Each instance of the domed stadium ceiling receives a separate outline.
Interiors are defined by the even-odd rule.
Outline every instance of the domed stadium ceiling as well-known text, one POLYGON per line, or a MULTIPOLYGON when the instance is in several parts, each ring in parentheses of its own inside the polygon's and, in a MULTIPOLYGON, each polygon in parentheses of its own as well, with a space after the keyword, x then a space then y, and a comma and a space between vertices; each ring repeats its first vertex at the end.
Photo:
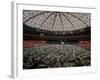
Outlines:
POLYGON ((23 10, 23 20, 24 24, 31 27, 45 30, 56 31, 71 31, 83 29, 87 27, 90 27, 91 25, 91 14, 89 13, 85 13, 69 12, 62 12, 46 11, 41 11, 27 10, 23 10))

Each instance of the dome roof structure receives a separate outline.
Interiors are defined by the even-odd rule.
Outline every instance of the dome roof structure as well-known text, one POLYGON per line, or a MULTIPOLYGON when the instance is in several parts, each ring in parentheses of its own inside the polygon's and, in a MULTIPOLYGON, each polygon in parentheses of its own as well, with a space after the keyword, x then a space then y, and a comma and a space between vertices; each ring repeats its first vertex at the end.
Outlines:
POLYGON ((86 13, 72 12, 64 12, 48 11, 43 11, 27 10, 23 10, 23 21, 25 24, 26 25, 31 27, 45 30, 54 31, 71 31, 83 29, 87 27, 90 27, 91 25, 91 15, 90 13, 86 13))

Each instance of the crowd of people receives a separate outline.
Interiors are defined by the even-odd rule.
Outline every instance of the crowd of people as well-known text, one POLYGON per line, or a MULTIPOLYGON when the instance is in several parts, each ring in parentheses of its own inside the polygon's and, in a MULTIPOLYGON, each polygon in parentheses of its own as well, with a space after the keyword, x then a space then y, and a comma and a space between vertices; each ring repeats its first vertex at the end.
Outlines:
POLYGON ((36 46, 38 47, 24 48, 23 51, 23 69, 30 69, 45 68, 52 68, 65 67, 69 67, 84 66, 90 66, 91 64, 91 56, 90 51, 87 50, 80 47, 76 45, 68 44, 45 44, 47 45, 36 46))

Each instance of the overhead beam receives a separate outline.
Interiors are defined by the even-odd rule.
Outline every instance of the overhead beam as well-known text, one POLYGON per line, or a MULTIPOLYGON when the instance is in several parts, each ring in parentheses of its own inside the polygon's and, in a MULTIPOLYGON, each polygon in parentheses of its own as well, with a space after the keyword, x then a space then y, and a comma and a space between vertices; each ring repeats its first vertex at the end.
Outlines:
POLYGON ((64 27, 62 18, 60 12, 59 15, 62 27, 62 28, 64 32, 64 27))
POLYGON ((74 25, 73 24, 69 18, 63 13, 61 14, 67 19, 74 29, 75 29, 74 25))
POLYGON ((55 21, 56 21, 57 14, 55 14, 52 26, 52 30, 53 30, 55 21))
POLYGON ((43 12, 38 14, 37 14, 29 18, 24 21, 26 23, 30 20, 36 17, 44 14, 45 13, 47 12, 43 12))
POLYGON ((43 24, 47 21, 50 16, 54 14, 54 12, 52 12, 42 23, 39 28, 41 28, 43 24))
POLYGON ((82 22, 87 26, 88 26, 86 22, 85 22, 80 18, 70 13, 66 13, 74 17, 82 22))

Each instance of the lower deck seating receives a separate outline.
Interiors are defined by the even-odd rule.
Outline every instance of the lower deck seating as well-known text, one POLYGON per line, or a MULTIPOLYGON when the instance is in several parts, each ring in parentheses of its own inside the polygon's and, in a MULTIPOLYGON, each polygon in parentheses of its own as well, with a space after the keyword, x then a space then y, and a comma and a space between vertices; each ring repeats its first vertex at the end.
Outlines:
POLYGON ((23 69, 29 69, 44 68, 52 68, 65 67, 69 67, 84 66, 90 66, 91 64, 91 59, 90 55, 91 57, 90 51, 87 50, 79 47, 79 46, 74 45, 70 44, 48 44, 39 46, 35 47, 29 48, 24 48, 23 51, 23 69))

